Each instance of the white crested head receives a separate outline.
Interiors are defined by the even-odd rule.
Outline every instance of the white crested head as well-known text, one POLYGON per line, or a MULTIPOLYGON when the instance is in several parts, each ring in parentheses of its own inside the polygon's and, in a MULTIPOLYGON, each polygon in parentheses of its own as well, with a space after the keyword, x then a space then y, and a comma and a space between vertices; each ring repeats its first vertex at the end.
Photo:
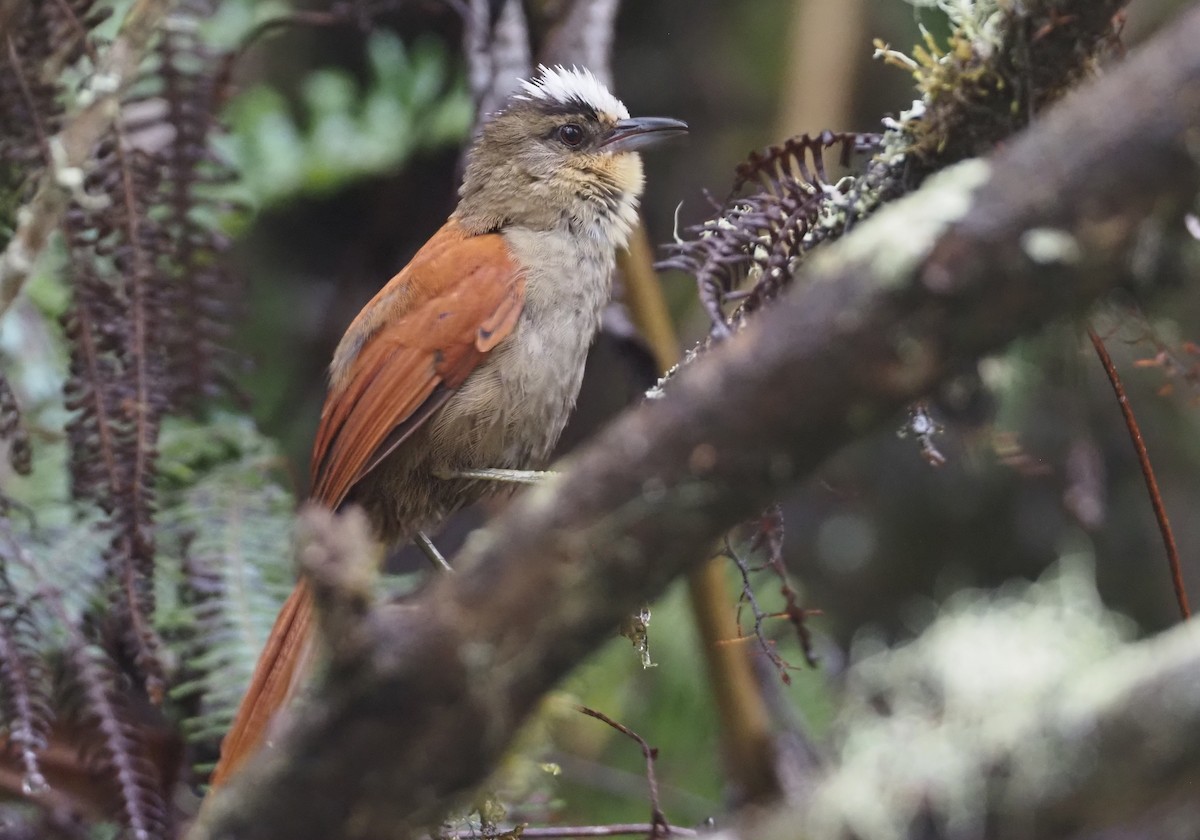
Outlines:
POLYGON ((539 65, 537 75, 531 79, 522 81, 516 99, 530 101, 538 100, 567 107, 579 107, 593 110, 617 120, 628 119, 630 115, 625 105, 610 92, 607 88, 590 70, 573 66, 569 69, 560 65, 552 67, 539 65))

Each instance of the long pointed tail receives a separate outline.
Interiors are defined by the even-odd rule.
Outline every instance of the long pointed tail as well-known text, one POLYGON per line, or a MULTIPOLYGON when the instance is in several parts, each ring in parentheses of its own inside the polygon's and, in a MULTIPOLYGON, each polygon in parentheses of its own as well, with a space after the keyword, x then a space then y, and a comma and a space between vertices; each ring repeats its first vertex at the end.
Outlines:
POLYGON ((220 758, 210 780, 212 788, 217 788, 260 748, 278 711, 294 696, 309 668, 314 644, 312 595, 307 580, 302 577, 281 609, 231 727, 222 743, 220 758))

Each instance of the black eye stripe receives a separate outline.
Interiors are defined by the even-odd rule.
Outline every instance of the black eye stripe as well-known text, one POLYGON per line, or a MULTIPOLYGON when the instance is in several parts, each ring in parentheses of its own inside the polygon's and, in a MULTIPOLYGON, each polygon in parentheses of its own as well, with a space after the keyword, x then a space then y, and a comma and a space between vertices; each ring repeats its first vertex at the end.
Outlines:
POLYGON ((585 120, 593 122, 599 120, 599 114, 595 107, 579 99, 572 99, 568 102, 550 101, 539 101, 533 106, 538 110, 547 115, 556 116, 576 116, 581 117, 585 120))

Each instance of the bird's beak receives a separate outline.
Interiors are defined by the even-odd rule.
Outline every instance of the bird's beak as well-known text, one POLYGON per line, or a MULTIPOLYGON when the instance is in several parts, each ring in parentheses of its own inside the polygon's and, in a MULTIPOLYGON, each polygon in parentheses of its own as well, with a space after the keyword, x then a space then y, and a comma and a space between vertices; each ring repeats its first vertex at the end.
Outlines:
POLYGON ((642 117, 618 121, 609 131, 600 144, 599 148, 607 152, 630 152, 656 144, 665 139, 687 133, 688 127, 686 123, 676 119, 656 117, 642 117))

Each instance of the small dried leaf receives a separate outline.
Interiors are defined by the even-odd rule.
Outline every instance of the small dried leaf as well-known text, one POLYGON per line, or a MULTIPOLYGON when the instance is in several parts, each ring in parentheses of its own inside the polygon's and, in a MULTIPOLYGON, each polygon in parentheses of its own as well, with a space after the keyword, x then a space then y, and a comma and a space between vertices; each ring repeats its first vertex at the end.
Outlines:
POLYGON ((648 626, 651 619, 651 611, 647 605, 637 613, 627 618, 622 624, 619 631, 621 635, 630 640, 638 654, 643 668, 647 669, 658 666, 652 660, 650 655, 648 626))

